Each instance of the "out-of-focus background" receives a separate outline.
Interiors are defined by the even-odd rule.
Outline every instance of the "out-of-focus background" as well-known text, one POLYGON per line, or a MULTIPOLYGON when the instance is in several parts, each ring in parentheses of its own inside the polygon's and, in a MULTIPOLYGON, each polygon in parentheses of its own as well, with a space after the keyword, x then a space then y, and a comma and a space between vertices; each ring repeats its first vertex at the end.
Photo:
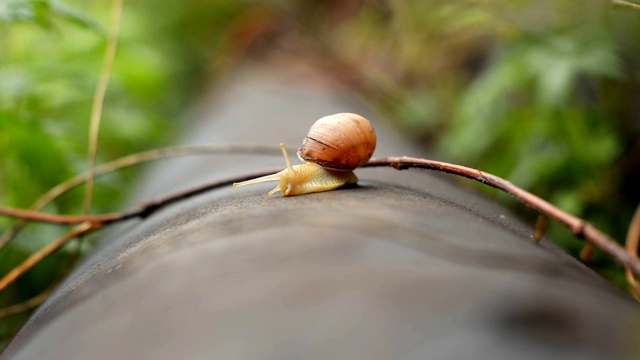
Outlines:
MULTIPOLYGON (((118 50, 105 103, 98 150, 99 164, 138 151, 170 145, 186 126, 184 113, 199 95, 247 59, 259 61, 298 61, 319 67, 367 101, 404 133, 406 140, 426 147, 436 159, 476 167, 504 178, 589 221, 619 240, 624 239, 634 207, 640 202, 640 36, 640 11, 613 5, 607 0, 530 0, 294 1, 254 1, 220 0, 182 1, 141 0, 125 2, 118 50)), ((6 0, 0 3, 0 205, 26 208, 51 187, 87 169, 88 125, 93 94, 100 74, 111 14, 111 1, 6 0)), ((63 273, 68 259, 91 250, 91 242, 84 242, 80 249, 73 243, 42 263, 0 295, 0 309, 37 296, 63 273)), ((65 233, 62 227, 32 224, 0 251, 0 276, 5 274, 33 252, 65 233)), ((129 169, 100 178, 96 184, 92 213, 119 210, 139 169, 129 169)), ((618 286, 625 287, 622 270, 597 251, 586 263, 618 286)), ((82 213, 82 187, 49 205, 45 211, 67 214, 82 213)), ((577 257, 584 246, 567 231, 551 223, 548 236, 577 257)), ((462 181, 522 214, 524 220, 534 224, 535 214, 497 191, 462 181)), ((0 338, 7 340, 30 315, 28 311, 0 319, 0 338)), ((7 230, 14 222, 0 217, 0 230, 7 230)))

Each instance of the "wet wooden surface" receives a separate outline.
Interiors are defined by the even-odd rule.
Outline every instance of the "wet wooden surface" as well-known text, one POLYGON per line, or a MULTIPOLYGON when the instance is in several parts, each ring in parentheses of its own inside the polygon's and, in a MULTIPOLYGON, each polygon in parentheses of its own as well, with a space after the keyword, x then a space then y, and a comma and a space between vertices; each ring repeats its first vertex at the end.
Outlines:
MULTIPOLYGON (((533 244, 532 231, 500 207, 456 185, 452 176, 437 176, 427 172, 384 169, 360 169, 361 184, 355 188, 289 198, 265 196, 275 183, 237 189, 226 187, 172 206, 142 221, 134 221, 107 232, 101 246, 32 318, 1 359, 318 359, 631 359, 639 357, 637 337, 640 322, 637 303, 549 243, 533 244)), ((356 112, 370 119, 378 131, 379 145, 374 156, 400 155, 423 156, 397 136, 378 116, 344 90, 305 70, 250 64, 198 103, 185 126, 189 128, 182 143, 286 144, 296 149, 314 119, 337 112, 356 112)), ((246 171, 284 165, 279 156, 220 156, 173 159, 156 165, 141 184, 135 202, 246 171)))

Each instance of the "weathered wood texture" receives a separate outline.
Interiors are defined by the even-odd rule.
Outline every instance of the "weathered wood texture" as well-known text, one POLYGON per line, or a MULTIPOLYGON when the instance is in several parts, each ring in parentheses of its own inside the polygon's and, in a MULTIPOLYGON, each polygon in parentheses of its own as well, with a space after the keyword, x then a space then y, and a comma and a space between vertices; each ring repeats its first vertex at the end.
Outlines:
MULTIPOLYGON (((1 359, 498 359, 638 359, 638 307, 630 298, 545 241, 539 246, 532 242, 532 229, 523 226, 507 211, 456 185, 455 177, 388 169, 359 170, 360 187, 291 198, 265 196, 272 184, 236 189, 224 188, 172 206, 143 221, 132 222, 108 233, 100 250, 81 267, 36 314, 1 359)), ((344 91, 307 73, 252 65, 237 74, 209 98, 202 99, 192 116, 184 143, 231 143, 288 144, 291 149, 297 147, 312 122, 321 116, 344 111, 360 113, 374 122, 380 138, 375 156, 400 155, 419 156, 368 110, 344 91)), ((281 157, 227 156, 211 158, 185 158, 163 162, 152 169, 138 192, 138 201, 247 170, 283 165, 281 157)))

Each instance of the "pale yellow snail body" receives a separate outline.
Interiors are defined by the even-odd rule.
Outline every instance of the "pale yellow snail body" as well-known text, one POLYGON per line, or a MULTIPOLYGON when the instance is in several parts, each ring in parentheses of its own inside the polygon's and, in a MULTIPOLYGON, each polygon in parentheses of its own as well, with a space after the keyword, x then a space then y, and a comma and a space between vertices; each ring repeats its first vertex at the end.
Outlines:
POLYGON ((358 179, 352 171, 367 162, 371 157, 375 149, 376 141, 375 131, 368 120, 358 115, 349 113, 340 113, 321 118, 313 124, 297 153, 303 164, 292 166, 284 145, 280 144, 285 160, 287 168, 278 173, 238 183, 232 185, 236 187, 271 181, 279 181, 279 185, 268 193, 269 197, 280 191, 286 196, 303 194, 333 190, 344 185, 357 183, 358 179))

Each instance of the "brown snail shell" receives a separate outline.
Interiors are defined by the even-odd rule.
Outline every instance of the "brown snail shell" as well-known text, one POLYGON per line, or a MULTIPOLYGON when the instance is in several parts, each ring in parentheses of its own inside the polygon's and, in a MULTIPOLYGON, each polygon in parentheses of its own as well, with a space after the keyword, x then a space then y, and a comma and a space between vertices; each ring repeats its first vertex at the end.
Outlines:
POLYGON ((370 122, 360 115, 349 113, 339 113, 321 118, 312 125, 297 154, 301 160, 314 163, 326 168, 334 170, 347 171, 352 170, 366 163, 372 157, 376 144, 376 134, 370 122))

